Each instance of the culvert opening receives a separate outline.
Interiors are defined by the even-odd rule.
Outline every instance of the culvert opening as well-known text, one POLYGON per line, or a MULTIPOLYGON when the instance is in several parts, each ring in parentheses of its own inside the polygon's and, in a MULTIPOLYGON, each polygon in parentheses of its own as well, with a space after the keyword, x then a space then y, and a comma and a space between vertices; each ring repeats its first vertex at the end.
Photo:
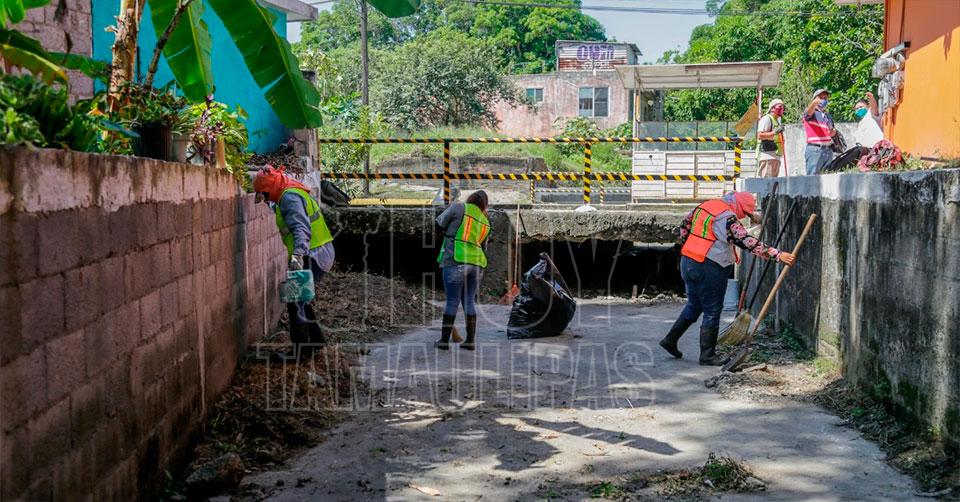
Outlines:
POLYGON ((583 242, 554 241, 550 242, 532 242, 521 245, 522 270, 526 271, 536 263, 540 252, 548 253, 575 295, 582 298, 601 296, 630 297, 635 291, 637 295, 680 294, 685 291, 679 271, 679 254, 673 250, 673 245, 647 244, 636 245, 628 241, 609 241, 593 239, 583 242))
MULTIPOLYGON (((583 242, 553 241, 534 241, 521 244, 521 274, 535 265, 541 252, 549 253, 575 295, 582 298, 602 296, 631 297, 635 291, 638 295, 653 296, 659 294, 682 294, 684 289, 679 270, 679 256, 672 245, 652 244, 635 244, 628 241, 609 241, 594 239, 583 242)), ((442 284, 436 262, 439 240, 430 235, 409 235, 384 233, 364 236, 339 235, 336 240, 337 264, 342 268, 399 278, 415 285, 442 290, 442 284)), ((505 246, 492 243, 487 253, 501 253, 499 263, 509 270, 510 255, 505 246)), ((491 255, 488 275, 492 279, 496 273, 495 258, 491 255)), ((501 282, 506 281, 506 272, 501 269, 501 282)))

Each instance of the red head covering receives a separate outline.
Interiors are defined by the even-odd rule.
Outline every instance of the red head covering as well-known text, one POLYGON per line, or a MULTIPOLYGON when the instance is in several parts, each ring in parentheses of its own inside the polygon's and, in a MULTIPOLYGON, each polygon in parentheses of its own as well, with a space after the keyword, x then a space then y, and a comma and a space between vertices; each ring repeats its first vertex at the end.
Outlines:
POLYGON ((756 201, 753 195, 747 192, 742 192, 737 191, 733 192, 729 192, 723 196, 723 201, 727 203, 738 219, 741 219, 756 212, 756 201))
POLYGON ((253 188, 256 193, 267 193, 267 199, 272 202, 277 203, 283 191, 289 188, 298 188, 309 192, 309 188, 305 185, 293 179, 286 175, 282 166, 278 170, 268 164, 261 169, 253 180, 253 188))

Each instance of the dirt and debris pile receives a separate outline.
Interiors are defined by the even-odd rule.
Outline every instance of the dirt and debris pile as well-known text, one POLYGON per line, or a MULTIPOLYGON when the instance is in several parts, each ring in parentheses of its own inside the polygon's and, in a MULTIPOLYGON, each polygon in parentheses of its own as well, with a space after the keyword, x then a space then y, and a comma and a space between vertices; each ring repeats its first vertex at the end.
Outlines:
MULTIPOLYGON (((921 490, 917 495, 939 498, 960 498, 960 454, 955 445, 946 444, 937 432, 919 426, 914 421, 898 419, 883 397, 890 395, 889 382, 879 381, 871 389, 858 388, 841 378, 838 362, 831 358, 817 357, 803 346, 797 333, 788 325, 778 333, 763 325, 753 343, 753 352, 741 372, 723 373, 705 380, 705 384, 727 398, 757 401, 775 401, 794 400, 816 403, 843 419, 843 424, 857 429, 867 438, 876 442, 887 455, 887 462, 917 481, 921 490)), ((721 347, 721 351, 729 353, 740 347, 721 347)))
POLYGON ((613 479, 601 479, 586 483, 568 485, 545 482, 540 485, 536 495, 547 500, 569 500, 600 499, 629 501, 636 500, 704 500, 734 492, 742 493, 766 491, 766 484, 754 475, 748 466, 742 462, 721 454, 710 453, 703 466, 673 471, 639 472, 613 479))
MULTIPOLYGON (((439 310, 404 283, 380 276, 353 272, 333 271, 321 280, 313 304, 327 334, 328 345, 317 349, 297 363, 276 359, 276 352, 290 348, 285 316, 275 332, 248 350, 231 384, 218 403, 209 410, 202 441, 194 450, 193 461, 184 474, 196 472, 204 465, 229 453, 236 454, 248 470, 276 466, 298 451, 323 441, 323 433, 343 417, 338 409, 360 385, 354 378, 351 368, 358 353, 356 349, 337 344, 374 342, 403 330, 406 324, 425 315, 435 315, 439 310)), ((168 487, 173 493, 186 490, 182 481, 168 487)))

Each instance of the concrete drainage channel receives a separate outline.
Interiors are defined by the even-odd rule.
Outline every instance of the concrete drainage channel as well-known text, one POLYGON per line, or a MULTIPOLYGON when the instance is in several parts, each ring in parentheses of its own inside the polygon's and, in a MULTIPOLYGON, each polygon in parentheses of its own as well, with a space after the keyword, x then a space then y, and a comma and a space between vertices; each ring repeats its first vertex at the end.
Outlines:
MULTIPOLYGON (((656 244, 635 244, 628 241, 591 239, 583 242, 534 240, 520 244, 520 269, 522 274, 535 265, 541 252, 549 253, 576 297, 585 298, 601 296, 629 297, 638 295, 677 294, 684 292, 678 268, 678 256, 672 245, 656 244)), ((439 251, 439 239, 386 232, 366 235, 342 234, 337 237, 337 264, 343 269, 368 272, 389 277, 398 277, 413 285, 419 285, 426 289, 443 290, 436 259, 439 251)), ((483 291, 491 295, 500 295, 509 285, 514 254, 513 247, 500 243, 487 251, 493 265, 484 278, 483 291)))

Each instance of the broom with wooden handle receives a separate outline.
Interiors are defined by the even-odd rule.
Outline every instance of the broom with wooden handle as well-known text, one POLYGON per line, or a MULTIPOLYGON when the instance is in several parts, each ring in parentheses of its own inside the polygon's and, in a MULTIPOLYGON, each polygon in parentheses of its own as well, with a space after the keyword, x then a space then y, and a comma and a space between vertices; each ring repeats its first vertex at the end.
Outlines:
MULTIPOLYGON (((773 261, 769 260, 764 266, 763 271, 760 276, 756 289, 745 309, 741 309, 733 321, 721 330, 719 335, 718 342, 721 345, 733 345, 739 343, 746 337, 752 323, 753 319, 750 313, 757 298, 762 284, 773 261)), ((778 248, 787 227, 792 218, 793 213, 797 205, 797 201, 793 201, 787 213, 784 223, 779 232, 777 237, 772 246, 778 248)), ((751 278, 749 274, 743 290, 744 294, 751 284, 751 278)), ((756 263, 757 259, 755 256, 753 263, 756 263)))
MULTIPOLYGON (((744 342, 744 347, 737 352, 723 367, 721 371, 725 372, 729 371, 745 361, 751 350, 749 345, 757 332, 762 321, 772 304, 778 290, 782 285, 787 275, 793 266, 785 265, 762 307, 752 330, 744 342)), ((811 214, 792 252, 793 256, 797 256, 813 225, 817 217, 817 214, 811 214)))

